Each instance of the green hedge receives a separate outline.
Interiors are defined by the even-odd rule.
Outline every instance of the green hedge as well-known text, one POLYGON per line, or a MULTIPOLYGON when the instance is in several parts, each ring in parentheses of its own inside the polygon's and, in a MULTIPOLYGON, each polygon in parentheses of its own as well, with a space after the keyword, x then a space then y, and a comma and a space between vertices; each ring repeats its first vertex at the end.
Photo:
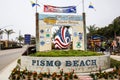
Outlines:
POLYGON ((95 52, 89 51, 75 50, 54 50, 50 51, 42 52, 37 52, 29 55, 32 56, 42 57, 40 56, 45 57, 66 57, 70 56, 68 57, 73 56, 97 56, 102 55, 102 54, 95 52))

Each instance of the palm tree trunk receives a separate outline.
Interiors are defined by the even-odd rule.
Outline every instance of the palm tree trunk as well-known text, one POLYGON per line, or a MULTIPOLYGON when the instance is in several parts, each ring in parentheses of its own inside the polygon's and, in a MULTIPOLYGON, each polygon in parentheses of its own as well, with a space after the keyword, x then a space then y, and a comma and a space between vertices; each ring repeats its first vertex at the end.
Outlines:
POLYGON ((8 35, 8 48, 9 46, 9 33, 8 35))

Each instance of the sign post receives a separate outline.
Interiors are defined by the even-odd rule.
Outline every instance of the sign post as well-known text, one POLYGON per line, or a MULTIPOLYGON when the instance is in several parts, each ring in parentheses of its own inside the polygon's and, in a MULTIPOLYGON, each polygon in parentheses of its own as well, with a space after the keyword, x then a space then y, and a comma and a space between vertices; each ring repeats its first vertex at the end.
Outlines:
POLYGON ((39 24, 38 22, 39 18, 38 20, 39 15, 40 14, 36 12, 36 51, 39 51, 39 24))
POLYGON ((25 34, 25 44, 29 44, 30 46, 31 40, 31 35, 29 34, 25 34))
POLYGON ((86 27, 86 17, 84 9, 84 0, 82 0, 83 10, 83 22, 84 34, 84 46, 85 52, 87 49, 87 40, 86 27))

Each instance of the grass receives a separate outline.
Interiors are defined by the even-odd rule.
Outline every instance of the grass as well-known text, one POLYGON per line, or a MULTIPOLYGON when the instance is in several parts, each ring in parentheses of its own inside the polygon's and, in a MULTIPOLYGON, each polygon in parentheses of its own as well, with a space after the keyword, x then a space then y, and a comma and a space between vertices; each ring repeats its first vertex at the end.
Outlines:
POLYGON ((30 56, 43 57, 70 57, 73 56, 71 57, 80 56, 97 56, 102 55, 102 54, 95 52, 89 51, 75 50, 53 50, 51 51, 41 52, 37 52, 33 54, 30 54, 30 56))

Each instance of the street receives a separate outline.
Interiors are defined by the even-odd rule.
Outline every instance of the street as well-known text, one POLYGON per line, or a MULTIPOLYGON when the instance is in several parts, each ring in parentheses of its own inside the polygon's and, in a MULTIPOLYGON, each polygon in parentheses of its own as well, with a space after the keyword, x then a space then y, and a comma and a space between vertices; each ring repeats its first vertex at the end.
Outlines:
POLYGON ((22 47, 24 48, 11 49, 5 50, 0 50, 0 73, 1 71, 1 70, 8 66, 8 65, 20 57, 23 52, 27 49, 27 46, 22 47))

